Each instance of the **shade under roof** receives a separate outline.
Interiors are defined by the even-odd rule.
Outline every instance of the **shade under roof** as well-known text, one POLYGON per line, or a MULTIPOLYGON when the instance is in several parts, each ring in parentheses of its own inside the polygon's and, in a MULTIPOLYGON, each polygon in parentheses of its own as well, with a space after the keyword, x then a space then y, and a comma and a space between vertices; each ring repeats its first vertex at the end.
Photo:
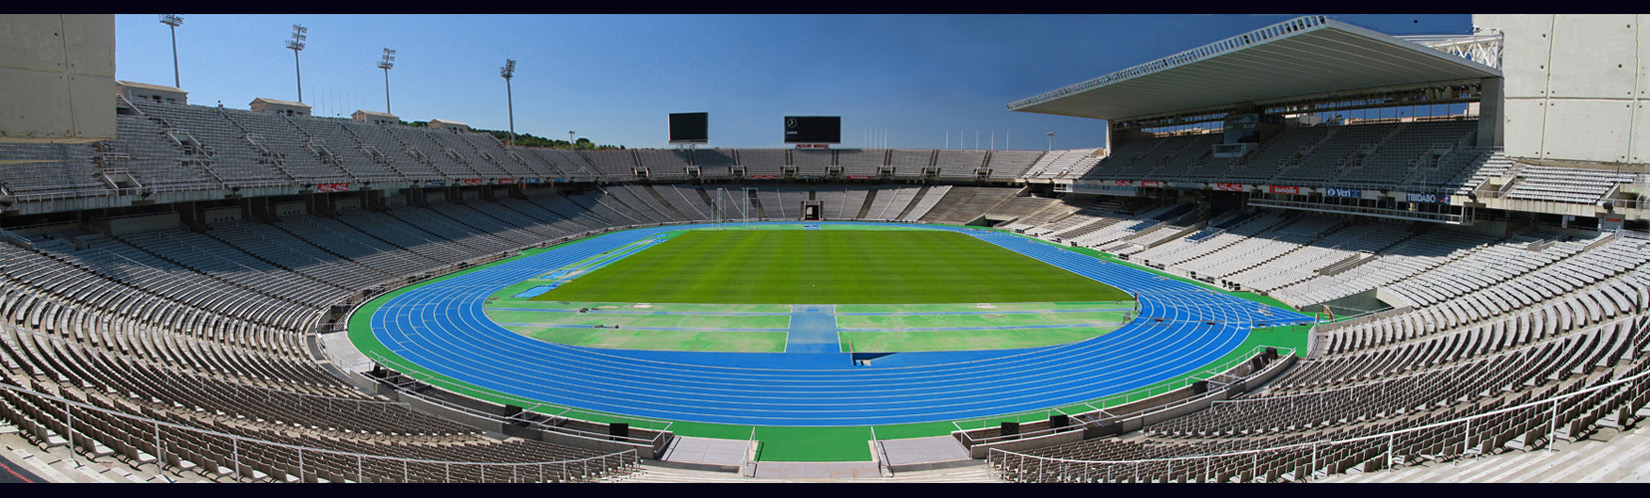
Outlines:
POLYGON ((1496 69, 1434 49, 1321 16, 1305 16, 1009 104, 1009 110, 1112 120, 1156 116, 1236 105, 1367 89, 1394 87, 1502 76, 1496 69))

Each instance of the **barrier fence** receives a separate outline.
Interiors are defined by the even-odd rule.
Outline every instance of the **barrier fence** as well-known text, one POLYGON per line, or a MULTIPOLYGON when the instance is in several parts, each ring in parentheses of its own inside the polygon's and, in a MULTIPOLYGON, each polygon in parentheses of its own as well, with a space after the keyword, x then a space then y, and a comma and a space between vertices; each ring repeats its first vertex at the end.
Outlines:
POLYGON ((1573 437, 1592 422, 1645 405, 1650 396, 1650 362, 1641 361, 1628 377, 1520 405, 1411 428, 1337 440, 1317 441, 1220 454, 1126 460, 1083 460, 1039 456, 991 448, 986 463, 1005 480, 1020 482, 1226 482, 1235 476, 1243 481, 1305 481, 1356 468, 1367 471, 1392 468, 1419 460, 1444 460, 1488 454, 1511 443, 1530 449, 1554 437, 1573 437))
MULTIPOLYGON (((1060 408, 1049 408, 993 417, 987 417, 952 422, 966 446, 999 441, 1009 437, 1020 439, 1080 428, 1084 424, 1096 422, 1101 419, 1081 420, 1082 413, 1069 413, 1060 408), (1055 414, 1059 414, 1078 417, 1078 424, 1065 427, 1055 427, 1008 436, 999 436, 975 438, 966 431, 990 428, 992 424, 1008 421, 1011 417, 1014 422, 1046 420, 1055 414)), ((1293 348, 1278 348, 1262 345, 1253 348, 1245 354, 1184 375, 1180 378, 1145 388, 1078 404, 1092 409, 1089 413, 1097 413, 1108 419, 1121 419, 1174 407, 1177 403, 1150 407, 1128 413, 1109 413, 1104 408, 1121 406, 1169 393, 1201 381, 1208 380, 1220 376, 1266 352, 1267 348, 1275 348, 1280 356, 1295 353, 1293 348)), ((1194 397, 1180 402, 1195 401, 1194 397)))
MULTIPOLYGON (((606 424, 610 422, 592 418, 593 412, 581 412, 569 407, 558 407, 563 409, 556 413, 537 412, 537 410, 557 406, 533 399, 497 392, 450 380, 418 370, 415 365, 391 359, 377 352, 372 352, 367 355, 374 361, 399 374, 419 382, 456 394, 480 400, 491 398, 500 398, 523 407, 524 410, 545 414, 553 418, 576 420, 589 423, 606 424)), ((637 428, 645 427, 652 431, 661 431, 653 439, 623 438, 649 444, 659 444, 658 439, 675 423, 671 421, 609 414, 599 414, 606 418, 618 422, 628 423, 637 428)), ((588 433, 606 440, 611 437, 605 434, 588 433)), ((557 431, 571 431, 571 429, 556 427, 557 431)))
POLYGON ((159 461, 172 468, 193 468, 209 477, 231 477, 312 482, 319 480, 362 482, 568 482, 591 481, 616 473, 633 470, 640 464, 635 449, 580 459, 533 462, 492 462, 429 460, 323 449, 242 436, 134 415, 10 384, 8 382, 0 382, 0 415, 13 420, 21 429, 49 444, 57 441, 51 436, 60 435, 63 443, 93 454, 112 452, 135 462, 159 461))

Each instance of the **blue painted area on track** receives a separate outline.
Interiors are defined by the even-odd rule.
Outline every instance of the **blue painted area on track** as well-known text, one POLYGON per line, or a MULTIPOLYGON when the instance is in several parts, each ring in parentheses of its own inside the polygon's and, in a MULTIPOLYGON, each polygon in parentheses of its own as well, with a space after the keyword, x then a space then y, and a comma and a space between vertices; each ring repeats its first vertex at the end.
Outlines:
POLYGON ((846 356, 841 350, 838 338, 834 307, 829 305, 793 305, 785 353, 832 353, 846 356))
MULTIPOLYGON (((1054 324, 1032 325, 988 326, 940 327, 912 328, 842 328, 841 331, 854 332, 909 332, 932 331, 969 331, 1038 329, 1100 327, 1104 324, 1094 324, 1080 323, 1078 324, 1054 324)), ((1113 326, 1122 324, 1109 324, 1113 326)))
POLYGON ((667 235, 655 238, 647 239, 624 246, 615 251, 603 253, 572 265, 535 277, 535 280, 550 280, 549 284, 537 286, 512 296, 516 298, 529 299, 542 295, 563 285, 581 276, 619 260, 637 253, 650 246, 668 239, 667 235))
MULTIPOLYGON (((741 312, 688 312, 666 311, 654 311, 611 309, 590 309, 588 313, 611 314, 665 315, 692 315, 715 316, 790 316, 790 313, 741 312)), ((564 313, 578 313, 580 309, 560 309, 487 307, 488 310, 497 311, 564 313)))
POLYGON ((414 288, 387 301, 370 319, 375 338, 407 361, 475 386, 558 405, 641 417, 743 425, 854 426, 957 420, 1033 410, 1091 400, 1150 385, 1208 364, 1239 346, 1255 324, 1312 323, 1312 317, 1246 300, 1011 234, 950 226, 903 225, 911 228, 955 231, 1139 295, 1140 317, 1115 331, 1089 340, 1041 348, 983 351, 901 353, 877 359, 871 367, 853 367, 843 354, 709 353, 594 349, 548 343, 510 332, 487 318, 482 309, 492 292, 669 231, 715 226, 710 224, 655 227, 615 232, 566 244, 544 252, 414 288))
POLYGON ((1134 308, 1107 308, 1105 309, 1082 309, 1060 310, 1031 310, 1009 311, 957 311, 935 312, 845 312, 836 314, 843 316, 889 316, 920 315, 977 315, 1000 314, 1021 314, 1099 312, 1124 311, 1132 311, 1134 308))
POLYGON ((529 299, 543 294, 552 290, 556 286, 548 285, 540 285, 518 294, 514 295, 515 298, 529 299))
POLYGON ((716 331, 739 332, 784 332, 790 329, 778 328, 736 328, 714 327, 666 327, 644 326, 633 326, 621 328, 617 326, 611 327, 597 327, 589 325, 567 324, 554 324, 507 322, 495 322, 500 325, 522 327, 567 328, 587 329, 596 328, 606 328, 618 330, 678 331, 716 331))

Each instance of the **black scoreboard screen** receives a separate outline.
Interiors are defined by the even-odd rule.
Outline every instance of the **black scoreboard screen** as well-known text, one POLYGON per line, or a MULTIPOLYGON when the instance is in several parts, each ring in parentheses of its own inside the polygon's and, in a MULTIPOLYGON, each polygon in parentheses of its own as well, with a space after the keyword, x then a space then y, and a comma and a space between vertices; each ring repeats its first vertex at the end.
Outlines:
POLYGON ((669 143, 708 143, 708 113, 675 113, 669 114, 669 143))
POLYGON ((841 143, 841 116, 786 116, 784 120, 784 143, 841 143))

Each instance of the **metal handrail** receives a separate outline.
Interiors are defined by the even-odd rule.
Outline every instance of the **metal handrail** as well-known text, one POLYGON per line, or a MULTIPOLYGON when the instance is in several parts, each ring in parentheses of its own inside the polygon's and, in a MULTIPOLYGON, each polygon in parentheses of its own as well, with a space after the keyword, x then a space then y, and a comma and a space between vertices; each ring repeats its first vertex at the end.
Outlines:
MULTIPOLYGON (((390 359, 379 352, 368 352, 369 359, 389 367, 397 373, 414 380, 458 394, 478 399, 483 395, 500 396, 518 401, 525 405, 544 406, 544 402, 493 391, 459 382, 445 380, 434 374, 424 372, 416 369, 417 366, 390 359)), ((675 422, 624 415, 614 415, 618 418, 646 422, 649 430, 660 431, 650 442, 658 445, 658 440, 675 422)), ((553 418, 576 420, 589 423, 600 423, 589 419, 566 416, 570 408, 558 414, 543 414, 553 418)), ((557 427, 556 430, 568 430, 580 432, 589 432, 557 427)), ((602 438, 610 437, 603 433, 602 438)), ((639 440, 642 438, 629 438, 639 440)))
MULTIPOLYGON (((400 402, 379 400, 347 398, 322 394, 309 393, 287 390, 247 383, 235 379, 215 377, 188 370, 176 368, 108 350, 93 348, 59 337, 30 330, 8 324, 0 324, 4 329, 20 334, 26 334, 84 351, 116 357, 123 360, 143 364, 150 368, 201 379, 203 385, 206 379, 232 385, 237 391, 242 388, 305 398, 320 398, 326 400, 330 409, 333 403, 353 403, 359 405, 389 405, 410 409, 410 405, 400 402)), ((78 309, 76 305, 62 305, 67 308, 78 309)), ((164 379, 170 384, 172 379, 164 379)))
POLYGON ((1071 464, 1095 465, 1108 464, 1125 464, 1138 465, 1147 463, 1201 460, 1293 450, 1314 449, 1321 445, 1338 445, 1386 438, 1453 425, 1511 412, 1541 407, 1551 403, 1556 411, 1557 403, 1568 399, 1586 395, 1640 380, 1650 376, 1650 370, 1571 393, 1556 395, 1550 398, 1528 402, 1517 406, 1502 408, 1460 418, 1371 435, 1328 441, 1317 441, 1272 447, 1215 454, 1129 460, 1084 460, 1030 455, 991 447, 987 462, 993 465, 998 461, 1006 461, 1006 457, 1011 455, 1023 459, 1071 464))
MULTIPOLYGON (((1113 413, 1104 411, 1107 401, 1122 397, 1124 402, 1111 406, 1119 406, 1160 396, 1188 386, 1196 382, 1222 375, 1264 353, 1266 349, 1277 347, 1261 345, 1253 348, 1243 356, 1223 362, 1213 370, 1207 368, 1189 373, 1181 379, 1145 390, 1147 396, 1137 400, 1131 399, 1137 392, 1122 393, 1080 404, 1087 406, 1095 412, 1104 414, 1109 419, 1125 419, 1180 406, 1195 401, 1201 397, 1191 397, 1167 404, 1147 407, 1124 413, 1113 413), (1197 378, 1201 374, 1211 374, 1204 378, 1197 378), (1164 389, 1162 393, 1154 394, 1159 388, 1164 389)), ((962 429, 962 423, 982 422, 981 430, 990 427, 985 422, 1009 416, 1003 415, 952 422, 961 434, 965 445, 971 445, 1006 440, 1011 436, 993 436, 976 439, 967 433, 970 429, 962 429)), ((1042 429, 1012 436, 1017 439, 1072 430, 1104 419, 1097 418, 1082 424, 1058 428, 1042 429)), ((1057 411, 1065 415, 1074 415, 1055 408, 1013 414, 1018 422, 1023 415, 1042 412, 1045 417, 1057 411)), ((1277 348, 1280 354, 1294 354, 1294 348, 1277 348)))
MULTIPOLYGON (((1322 395, 1343 391, 1393 383, 1448 371, 1467 368, 1475 365, 1500 359, 1504 357, 1528 352, 1540 346, 1566 340, 1575 336, 1627 321, 1632 320, 1634 316, 1628 315, 1609 322, 1600 322, 1589 327, 1573 330, 1563 334, 1555 335, 1522 345, 1515 349, 1500 352, 1431 369, 1417 371, 1369 382, 1332 388, 1324 390, 1242 399, 1216 401, 1215 404, 1235 404, 1310 396, 1322 395)), ((1507 315, 1511 318, 1519 315, 1507 315)), ((1320 360, 1305 360, 1316 362, 1320 360)))
MULTIPOLYGON (((547 431, 573 434, 584 438, 598 440, 610 440, 617 439, 636 444, 646 444, 658 449, 664 443, 663 438, 667 429, 651 429, 659 432, 653 438, 642 438, 627 436, 615 436, 605 433, 565 427, 543 422, 521 420, 519 421, 531 423, 533 427, 547 431)), ((404 386, 391 383, 382 379, 375 379, 405 395, 410 395, 422 401, 439 405, 446 408, 504 423, 512 421, 511 419, 481 410, 437 398, 426 396, 404 386)), ((568 408, 557 414, 536 413, 550 417, 552 421, 556 419, 590 421, 562 416, 572 409, 568 408)), ((530 411, 547 406, 543 403, 535 403, 524 410, 530 411)), ((419 382, 424 382, 415 377, 406 375, 419 382)), ((406 374, 397 369, 396 374, 406 374)))
MULTIPOLYGON (((542 472, 544 466, 557 465, 564 468, 571 464, 584 464, 588 476, 588 464, 598 461, 605 464, 609 458, 618 458, 622 468, 639 465, 640 461, 634 448, 604 455, 575 459, 538 462, 473 462, 423 459, 366 454, 290 444, 243 436, 159 420, 143 416, 129 414, 6 383, 0 381, 0 389, 55 402, 63 403, 67 416, 72 417, 71 409, 101 413, 145 424, 156 428, 156 439, 159 443, 159 428, 163 427, 222 438, 227 438, 236 443, 245 443, 300 451, 300 462, 303 453, 324 454, 357 458, 358 476, 364 475, 365 459, 414 464, 454 466, 475 465, 517 468, 528 467, 539 467, 542 472)), ((240 466, 240 453, 238 445, 232 450, 231 461, 240 466)), ((67 425, 69 440, 73 441, 73 425, 67 425)), ((410 480, 410 475, 404 474, 404 480, 410 480)), ((161 452, 164 448, 156 447, 161 452)))

